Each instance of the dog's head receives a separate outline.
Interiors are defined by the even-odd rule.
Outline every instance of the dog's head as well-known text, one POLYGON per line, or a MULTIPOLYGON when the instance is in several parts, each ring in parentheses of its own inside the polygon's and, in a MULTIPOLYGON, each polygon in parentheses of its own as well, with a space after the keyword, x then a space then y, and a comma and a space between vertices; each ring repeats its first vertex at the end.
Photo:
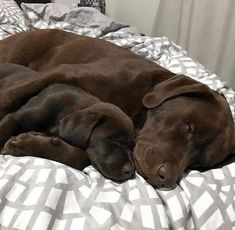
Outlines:
POLYGON ((149 183, 158 188, 173 188, 183 171, 187 168, 198 168, 196 167, 207 168, 212 167, 221 161, 232 152, 234 141, 234 124, 229 106, 224 97, 210 89, 206 86, 187 77, 183 76, 177 76, 156 86, 153 91, 146 95, 143 99, 143 104, 147 109, 146 120, 144 125, 137 138, 137 142, 134 151, 134 158, 137 170, 149 183))
POLYGON ((131 119, 121 110, 117 107, 111 104, 101 102, 103 103, 98 103, 85 109, 75 111, 64 118, 60 122, 58 130, 59 136, 70 144, 76 146, 80 147, 86 151, 90 158, 92 165, 96 168, 106 177, 118 182, 124 181, 130 178, 134 175, 134 166, 132 153, 134 145, 134 128, 131 119))

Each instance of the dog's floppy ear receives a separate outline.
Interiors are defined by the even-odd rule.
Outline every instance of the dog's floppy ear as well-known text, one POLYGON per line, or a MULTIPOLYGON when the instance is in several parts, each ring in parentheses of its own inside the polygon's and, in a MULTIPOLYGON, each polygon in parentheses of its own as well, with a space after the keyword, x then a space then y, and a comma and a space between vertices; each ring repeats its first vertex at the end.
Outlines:
POLYGON ((211 94, 209 88, 205 85, 190 78, 183 75, 177 75, 165 81, 160 83, 154 87, 153 91, 145 95, 143 99, 143 105, 147 108, 152 108, 156 107, 160 105, 165 101, 176 97, 180 95, 184 95, 201 96, 207 94, 211 94))
POLYGON ((82 110, 76 111, 68 115, 61 120, 58 129, 58 135, 67 142, 72 145, 77 146, 83 149, 87 148, 89 141, 91 135, 94 130, 103 119, 103 114, 97 111, 94 111, 89 109, 86 109, 82 110))

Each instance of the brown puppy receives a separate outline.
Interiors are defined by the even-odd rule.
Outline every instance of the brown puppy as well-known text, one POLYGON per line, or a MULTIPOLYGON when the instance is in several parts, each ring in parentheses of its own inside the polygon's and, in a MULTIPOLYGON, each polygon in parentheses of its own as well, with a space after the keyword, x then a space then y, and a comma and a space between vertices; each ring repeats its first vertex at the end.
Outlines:
MULTIPOLYGON (((80 148, 86 151, 92 164, 106 177, 118 181, 123 181, 133 176, 134 170, 131 153, 134 146, 134 129, 131 121, 129 117, 117 107, 111 104, 102 102, 97 98, 74 86, 65 84, 53 84, 42 91, 36 96, 32 97, 25 105, 15 112, 6 115, 0 122, 0 141, 1 147, 11 136, 30 131, 39 131, 51 135, 59 137, 69 144, 80 148)), ((23 149, 24 144, 22 137, 30 138, 30 135, 25 134, 9 141, 4 150, 9 151, 14 155, 19 155, 19 146, 21 146, 21 153, 40 156, 41 149, 28 152, 29 148, 23 149)), ((67 153, 58 152, 55 160, 61 159, 61 162, 74 167, 74 162, 71 162, 63 155, 67 153)), ((52 159, 57 154, 54 152, 47 152, 46 158, 52 159)), ((81 158, 78 150, 78 159, 83 158, 83 152, 81 158)), ((79 165, 75 168, 81 169, 79 165)), ((69 158, 72 153, 68 153, 69 158)), ((74 159, 74 153, 72 158, 74 159)))
POLYGON ((206 86, 183 75, 178 76, 156 64, 127 50, 105 41, 98 39, 94 39, 57 30, 38 30, 15 35, 0 42, 0 62, 12 62, 28 66, 35 70, 45 71, 40 78, 23 81, 10 89, 3 88, 1 94, 0 109, 6 101, 10 105, 15 100, 14 95, 19 99, 35 92, 54 82, 62 81, 76 85, 98 97, 104 101, 115 104, 133 119, 136 129, 140 131, 134 151, 134 156, 138 170, 153 185, 157 187, 173 187, 184 168, 194 168, 199 166, 210 167, 218 163, 232 153, 234 146, 234 124, 230 109, 225 98, 210 89, 206 86))
POLYGON ((61 139, 57 137, 52 137, 48 136, 43 133, 36 132, 32 131, 32 132, 23 133, 16 136, 11 137, 5 144, 1 154, 7 155, 11 155, 19 157, 24 156, 28 156, 30 155, 36 157, 40 157, 52 160, 63 163, 77 169, 82 170, 87 166, 91 164, 88 154, 85 151, 78 147, 73 146, 67 143, 61 139))

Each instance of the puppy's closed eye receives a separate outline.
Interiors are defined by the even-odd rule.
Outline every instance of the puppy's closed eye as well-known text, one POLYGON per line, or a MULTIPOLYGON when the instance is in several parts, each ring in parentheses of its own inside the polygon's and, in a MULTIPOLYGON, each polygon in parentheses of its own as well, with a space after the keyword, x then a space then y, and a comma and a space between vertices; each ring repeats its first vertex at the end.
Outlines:
POLYGON ((109 137, 109 140, 113 143, 120 146, 124 146, 128 148, 132 148, 130 149, 134 148, 134 143, 133 141, 129 141, 126 139, 122 137, 109 137))

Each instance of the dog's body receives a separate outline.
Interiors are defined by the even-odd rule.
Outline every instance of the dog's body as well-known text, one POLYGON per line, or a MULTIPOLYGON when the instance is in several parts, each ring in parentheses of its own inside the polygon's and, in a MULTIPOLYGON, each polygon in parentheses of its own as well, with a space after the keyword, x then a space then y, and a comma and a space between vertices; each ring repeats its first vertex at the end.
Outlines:
MULTIPOLYGON (((130 178, 134 173, 134 168, 131 154, 134 144, 134 129, 131 121, 129 117, 117 107, 112 104, 102 102, 97 98, 77 87, 65 84, 52 84, 30 99, 25 105, 15 112, 6 115, 0 122, 0 133, 1 131, 0 141, 1 147, 11 136, 26 132, 36 131, 61 138, 60 145, 65 145, 63 141, 73 146, 78 147, 86 151, 92 164, 105 176, 116 181, 122 181, 130 178)), ((9 141, 3 150, 7 153, 11 152, 13 154, 30 154, 39 155, 43 152, 40 148, 30 152, 23 148, 24 144, 19 148, 24 139, 28 140, 29 136, 35 139, 35 136, 31 134, 25 134, 22 140, 22 135, 9 141), (19 142, 17 147, 16 142, 19 142)), ((81 169, 79 165, 85 165, 87 161, 86 157, 84 164, 84 155, 83 150, 81 154, 77 151, 77 158, 82 160, 76 168, 81 169)), ((70 147, 72 153, 62 153, 68 154, 68 158, 75 159, 74 148, 70 147)), ((74 167, 74 161, 64 160, 60 161, 74 167)), ((49 151, 47 158, 51 159, 57 153, 49 151)), ((60 159, 66 159, 65 156, 59 156, 63 154, 58 152, 55 160, 60 159)))
POLYGON ((4 91, 4 95, 8 97, 9 105, 15 98, 10 94, 14 89, 19 99, 36 92, 53 82, 66 82, 78 86, 105 101, 116 105, 132 118, 136 126, 139 130, 136 145, 134 151, 134 157, 138 171, 153 185, 157 187, 172 187, 183 170, 188 167, 192 168, 200 166, 211 167, 218 163, 232 153, 234 148, 234 124, 230 109, 226 101, 223 97, 206 86, 183 75, 178 76, 154 63, 127 50, 102 40, 89 38, 57 30, 40 30, 15 35, 0 42, 0 62, 11 62, 27 66, 35 70, 42 71, 40 77, 20 84, 8 91, 4 91), (25 86, 24 91, 20 91, 23 84, 25 86))
POLYGON ((43 133, 32 131, 33 132, 22 133, 16 136, 11 137, 5 144, 1 154, 7 155, 11 155, 19 157, 24 156, 28 156, 30 155, 36 157, 40 157, 56 161, 70 166, 77 169, 82 170, 87 166, 91 164, 89 157, 87 152, 78 147, 73 146, 67 143, 58 137, 45 135, 45 133, 43 133))

